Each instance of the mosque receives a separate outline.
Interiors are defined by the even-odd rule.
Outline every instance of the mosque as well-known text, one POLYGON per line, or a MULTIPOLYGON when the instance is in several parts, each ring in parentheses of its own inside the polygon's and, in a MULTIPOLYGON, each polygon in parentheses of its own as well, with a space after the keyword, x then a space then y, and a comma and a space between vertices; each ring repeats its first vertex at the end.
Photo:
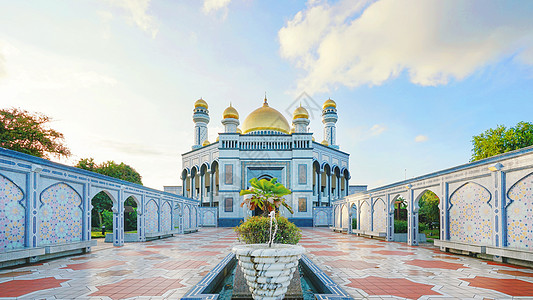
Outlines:
POLYGON ((300 105, 294 110, 291 126, 283 114, 274 108, 270 107, 265 96, 262 106, 253 111, 241 122, 237 109, 231 105, 224 110, 221 122, 225 129, 212 144, 208 139, 208 124, 210 120, 208 105, 205 100, 200 99, 195 102, 193 111, 194 131, 194 142, 192 150, 182 155, 181 192, 183 196, 199 200, 202 207, 216 207, 218 211, 218 226, 236 226, 246 216, 253 213, 240 207, 243 198, 239 196, 240 190, 248 188, 250 178, 267 179, 276 178, 293 192, 285 198, 294 211, 291 215, 284 207, 280 213, 299 226, 313 226, 313 207, 330 206, 332 202, 349 194, 349 154, 340 150, 336 142, 336 123, 338 119, 336 103, 330 99, 324 102, 322 109, 322 121, 324 125, 324 140, 320 143, 316 142, 308 127, 310 123, 308 110, 300 105))

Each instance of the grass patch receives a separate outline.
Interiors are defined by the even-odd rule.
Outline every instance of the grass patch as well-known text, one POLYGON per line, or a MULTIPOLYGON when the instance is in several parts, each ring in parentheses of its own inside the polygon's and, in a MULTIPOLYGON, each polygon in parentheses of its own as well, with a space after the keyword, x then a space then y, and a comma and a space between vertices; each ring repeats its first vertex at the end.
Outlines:
POLYGON ((103 238, 105 237, 104 234, 103 236, 101 232, 93 231, 91 233, 91 238, 103 238))

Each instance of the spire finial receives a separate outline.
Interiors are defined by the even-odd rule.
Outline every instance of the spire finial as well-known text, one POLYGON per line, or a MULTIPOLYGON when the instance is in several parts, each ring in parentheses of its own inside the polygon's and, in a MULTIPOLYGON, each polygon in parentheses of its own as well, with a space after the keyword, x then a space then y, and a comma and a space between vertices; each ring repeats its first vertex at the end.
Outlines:
POLYGON ((268 106, 267 98, 266 94, 266 90, 265 92, 265 95, 264 102, 263 106, 268 106))
POLYGON ((232 107, 232 102, 230 100, 230 107, 232 107))

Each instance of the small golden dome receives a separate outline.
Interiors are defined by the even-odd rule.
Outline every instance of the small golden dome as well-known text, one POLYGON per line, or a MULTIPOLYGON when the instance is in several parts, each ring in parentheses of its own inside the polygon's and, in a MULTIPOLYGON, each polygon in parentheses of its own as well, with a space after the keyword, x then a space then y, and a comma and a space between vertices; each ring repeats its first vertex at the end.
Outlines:
POLYGON ((303 118, 308 119, 309 117, 308 111, 303 107, 300 104, 300 106, 296 108, 293 114, 293 121, 294 119, 303 118))
POLYGON ((219 137, 218 135, 215 142, 218 142, 219 141, 219 137))
POLYGON ((233 108, 230 102, 230 106, 224 110, 223 115, 223 119, 231 118, 238 119, 239 119, 239 115, 237 111, 234 107, 233 108))
POLYGON ((263 106, 255 110, 248 115, 244 121, 242 125, 242 132, 246 134, 253 131, 264 130, 269 130, 281 132, 289 135, 290 129, 289 124, 285 117, 278 111, 268 106, 266 97, 263 106))
POLYGON ((315 142, 315 139, 313 135, 312 137, 312 141, 315 142))
POLYGON ((197 100, 194 105, 196 107, 194 108, 202 107, 206 109, 208 109, 208 105, 206 101, 201 98, 197 100))
POLYGON ((323 140, 321 143, 322 145, 329 146, 329 144, 327 140, 323 140))
POLYGON ((290 131, 290 134, 293 134, 295 132, 295 128, 293 126, 290 131))
POLYGON ((323 110, 329 107, 336 108, 336 104, 332 99, 328 99, 328 100, 324 102, 323 106, 323 110))
POLYGON ((242 130, 239 128, 237 128, 237 133, 242 134, 242 130))
POLYGON ((205 140, 202 145, 202 146, 206 146, 210 144, 211 143, 207 140, 205 140))

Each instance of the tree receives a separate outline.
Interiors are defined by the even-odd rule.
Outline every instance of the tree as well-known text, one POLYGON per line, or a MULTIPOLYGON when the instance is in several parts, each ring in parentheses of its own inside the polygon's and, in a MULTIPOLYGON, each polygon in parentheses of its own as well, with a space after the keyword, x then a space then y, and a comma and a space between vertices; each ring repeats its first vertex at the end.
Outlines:
POLYGON ((28 111, 15 108, 5 109, 0 110, 0 146, 9 149, 28 154, 47 159, 50 153, 57 157, 67 157, 71 154, 69 149, 63 145, 63 134, 53 129, 47 128, 46 124, 52 120, 48 117, 39 113, 32 114, 28 111))
POLYGON ((430 191, 426 191, 419 200, 419 212, 420 222, 427 224, 431 228, 433 224, 439 224, 439 199, 437 195, 430 191))
MULTIPOLYGON (((122 162, 118 164, 113 161, 108 161, 98 165, 93 158, 81 158, 75 166, 75 167, 105 175, 123 180, 142 185, 141 175, 132 167, 122 162)), ((95 196, 92 201, 93 208, 92 219, 92 225, 99 228, 103 223, 102 217, 106 211, 111 211, 113 204, 111 198, 106 193, 102 191, 95 196)))
POLYGON ((471 161, 475 161, 493 156, 533 145, 533 123, 525 122, 519 122, 516 126, 508 129, 504 125, 499 125, 494 129, 489 129, 479 135, 473 137, 472 141, 473 145, 471 161))

